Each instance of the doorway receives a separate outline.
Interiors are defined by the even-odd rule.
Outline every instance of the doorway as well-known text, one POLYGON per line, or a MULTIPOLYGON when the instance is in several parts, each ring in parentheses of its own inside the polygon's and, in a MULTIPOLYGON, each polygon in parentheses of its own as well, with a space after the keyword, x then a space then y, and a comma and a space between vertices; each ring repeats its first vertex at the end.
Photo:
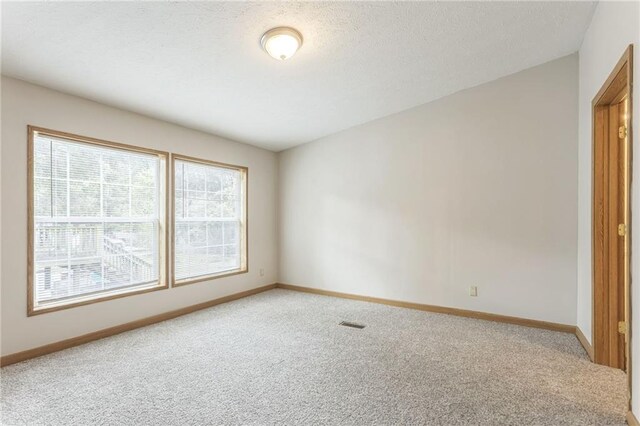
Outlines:
POLYGON ((630 233, 631 227, 630 204, 631 164, 631 122, 632 46, 629 46, 592 102, 593 132, 593 213, 592 221, 593 267, 593 336, 594 362, 629 372, 630 364, 629 348, 630 326, 630 233))

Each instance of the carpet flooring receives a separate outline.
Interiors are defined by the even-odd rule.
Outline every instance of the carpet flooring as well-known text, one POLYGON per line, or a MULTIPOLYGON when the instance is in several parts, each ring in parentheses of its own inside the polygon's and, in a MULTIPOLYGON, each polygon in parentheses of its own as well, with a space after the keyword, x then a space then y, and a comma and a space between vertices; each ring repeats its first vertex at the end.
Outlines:
POLYGON ((367 425, 624 425, 625 408, 625 373, 591 363, 574 335, 277 289, 158 324, 3 368, 1 374, 2 425, 367 425), (367 328, 357 329, 337 325, 342 320, 363 323, 367 328))

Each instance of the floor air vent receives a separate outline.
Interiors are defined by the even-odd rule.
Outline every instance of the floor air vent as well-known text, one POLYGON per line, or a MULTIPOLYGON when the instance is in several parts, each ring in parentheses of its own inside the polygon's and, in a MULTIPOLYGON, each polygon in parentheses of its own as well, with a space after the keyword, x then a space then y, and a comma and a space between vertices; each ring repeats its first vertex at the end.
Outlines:
POLYGON ((353 328, 361 329, 365 328, 365 325, 355 323, 346 321, 343 321, 338 324, 340 325, 353 328))

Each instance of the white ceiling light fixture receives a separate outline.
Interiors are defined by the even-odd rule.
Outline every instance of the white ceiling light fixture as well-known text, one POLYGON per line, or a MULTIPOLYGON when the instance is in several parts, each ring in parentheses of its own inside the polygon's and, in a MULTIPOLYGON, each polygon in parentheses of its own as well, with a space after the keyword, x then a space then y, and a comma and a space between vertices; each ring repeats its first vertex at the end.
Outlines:
POLYGON ((303 41, 302 36, 297 30, 289 27, 277 27, 268 31, 262 36, 261 41, 262 48, 272 57, 278 60, 287 60, 293 56, 301 46, 303 41))

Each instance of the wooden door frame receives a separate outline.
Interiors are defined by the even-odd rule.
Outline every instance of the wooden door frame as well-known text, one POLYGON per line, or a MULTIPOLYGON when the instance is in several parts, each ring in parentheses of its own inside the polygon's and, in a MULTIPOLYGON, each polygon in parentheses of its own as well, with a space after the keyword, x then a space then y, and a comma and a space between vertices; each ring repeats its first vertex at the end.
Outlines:
POLYGON ((633 45, 629 45, 601 88, 592 101, 592 200, 592 293, 592 343, 595 354, 604 349, 596 347, 596 326, 598 322, 596 316, 597 291, 603 289, 596 289, 596 264, 595 260, 596 238, 595 232, 596 228, 595 194, 596 176, 596 111, 598 107, 609 105, 613 102, 617 94, 625 90, 627 94, 627 135, 624 174, 624 211, 626 230, 624 249, 624 293, 625 297, 624 316, 626 324, 625 351, 625 359, 629 397, 629 409, 631 400, 631 339, 632 335, 631 324, 631 293, 630 289, 631 277, 631 213, 632 157, 632 123, 633 111, 632 107, 633 101, 632 97, 633 79, 633 45))

